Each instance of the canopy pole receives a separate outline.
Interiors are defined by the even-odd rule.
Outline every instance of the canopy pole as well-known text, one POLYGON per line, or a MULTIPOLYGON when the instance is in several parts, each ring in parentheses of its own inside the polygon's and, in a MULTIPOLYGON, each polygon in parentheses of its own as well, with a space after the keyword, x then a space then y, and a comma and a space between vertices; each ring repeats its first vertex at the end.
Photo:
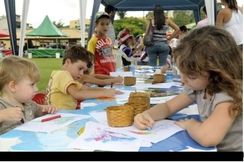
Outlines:
POLYGON ((79 0, 80 12, 80 22, 79 20, 80 24, 80 28, 81 40, 81 44, 84 48, 85 46, 85 24, 86 10, 87 0, 79 0))
POLYGON ((21 29, 20 35, 19 50, 19 54, 17 54, 21 57, 23 57, 23 50, 25 38, 26 28, 27 17, 28 13, 29 5, 29 0, 24 0, 23 5, 22 14, 21 29))

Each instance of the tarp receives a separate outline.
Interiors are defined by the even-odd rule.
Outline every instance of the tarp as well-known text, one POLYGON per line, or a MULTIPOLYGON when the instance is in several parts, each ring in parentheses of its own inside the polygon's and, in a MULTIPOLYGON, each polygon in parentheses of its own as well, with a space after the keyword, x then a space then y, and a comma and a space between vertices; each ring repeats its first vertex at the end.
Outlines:
POLYGON ((9 34, 3 30, 0 29, 0 37, 9 37, 9 34))
POLYGON ((65 36, 65 34, 60 31, 50 20, 48 16, 46 16, 42 23, 35 29, 32 31, 26 34, 28 36, 35 36, 52 37, 58 37, 65 36))
MULTIPOLYGON (((152 11, 154 8, 156 4, 162 6, 164 10, 192 10, 194 14, 195 20, 197 23, 200 19, 200 10, 203 5, 204 7, 204 0, 94 0, 94 4, 92 13, 91 22, 88 39, 90 39, 91 36, 94 30, 94 23, 95 15, 98 11, 101 2, 104 6, 109 5, 113 6, 117 11, 152 11)), ((211 1, 213 0, 208 0, 211 1)))
POLYGON ((123 11, 146 11, 153 10, 156 4, 160 5, 166 10, 196 10, 200 8, 200 7, 204 5, 204 0, 102 0, 102 2, 100 2, 104 5, 110 5, 116 8, 116 10, 123 11))

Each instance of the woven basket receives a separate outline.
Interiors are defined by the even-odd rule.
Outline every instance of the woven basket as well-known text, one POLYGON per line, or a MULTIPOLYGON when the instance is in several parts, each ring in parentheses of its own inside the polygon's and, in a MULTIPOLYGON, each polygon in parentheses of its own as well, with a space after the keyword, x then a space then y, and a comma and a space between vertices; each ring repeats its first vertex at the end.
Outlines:
POLYGON ((133 124, 134 112, 132 107, 128 105, 123 105, 119 106, 113 106, 107 107, 106 111, 107 115, 107 117, 108 125, 112 127, 124 127, 129 126, 133 124))
POLYGON ((127 86, 132 86, 136 84, 136 77, 129 76, 125 76, 124 79, 124 85, 127 86))
POLYGON ((162 74, 155 74, 153 75, 153 79, 152 83, 161 83, 165 82, 165 76, 162 74))
POLYGON ((150 94, 145 92, 131 92, 128 100, 128 103, 139 104, 146 105, 148 109, 150 106, 150 94))
POLYGON ((124 72, 126 72, 130 71, 130 66, 124 66, 123 68, 124 72))
POLYGON ((129 105, 133 107, 134 112, 134 116, 138 114, 143 112, 148 109, 148 105, 139 103, 125 103, 125 105, 129 105))

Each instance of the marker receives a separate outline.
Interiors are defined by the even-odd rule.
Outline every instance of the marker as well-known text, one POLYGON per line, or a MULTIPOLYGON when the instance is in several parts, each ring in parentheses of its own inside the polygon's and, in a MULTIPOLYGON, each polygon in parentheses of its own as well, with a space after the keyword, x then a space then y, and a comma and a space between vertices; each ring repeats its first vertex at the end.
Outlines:
POLYGON ((45 122, 59 118, 61 118, 61 115, 57 115, 49 117, 48 117, 41 120, 41 122, 45 122))

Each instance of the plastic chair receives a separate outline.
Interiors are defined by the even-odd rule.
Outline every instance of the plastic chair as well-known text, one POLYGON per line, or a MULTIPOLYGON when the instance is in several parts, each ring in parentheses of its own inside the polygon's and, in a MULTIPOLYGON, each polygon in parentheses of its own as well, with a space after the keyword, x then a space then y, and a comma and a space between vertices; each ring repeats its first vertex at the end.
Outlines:
POLYGON ((32 99, 32 100, 38 104, 42 104, 41 105, 45 104, 45 100, 46 94, 42 92, 37 92, 39 93, 36 93, 32 99))

